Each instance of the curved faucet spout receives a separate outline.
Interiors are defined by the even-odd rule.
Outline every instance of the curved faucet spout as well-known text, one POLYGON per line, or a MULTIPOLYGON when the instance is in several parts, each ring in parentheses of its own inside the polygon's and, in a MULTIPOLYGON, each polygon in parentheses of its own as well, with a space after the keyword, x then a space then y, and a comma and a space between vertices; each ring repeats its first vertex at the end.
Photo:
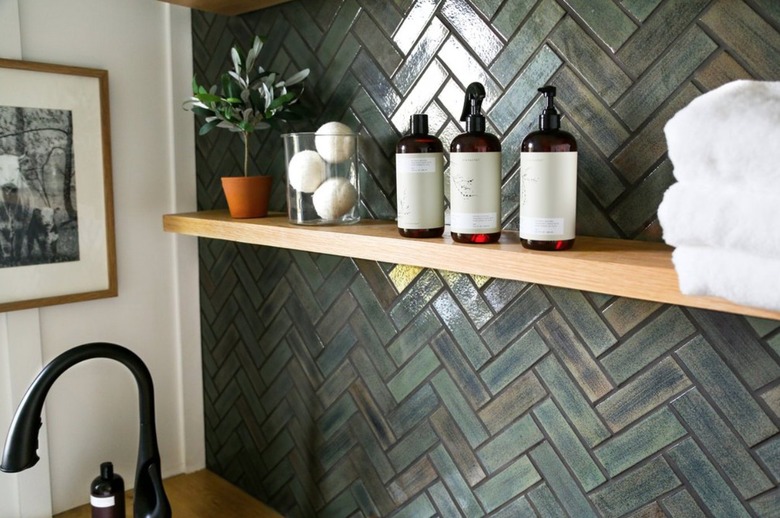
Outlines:
POLYGON ((156 434, 153 385, 151 374, 141 358, 127 348, 112 343, 90 343, 73 348, 61 354, 44 367, 28 389, 14 415, 4 447, 0 471, 7 472, 23 471, 35 465, 39 459, 36 451, 38 447, 38 433, 42 424, 41 417, 44 401, 52 385, 60 375, 74 365, 91 358, 104 358, 116 360, 126 366, 134 375, 138 388, 140 416, 139 446, 134 495, 134 518, 170 518, 171 508, 163 487, 159 453, 156 434))

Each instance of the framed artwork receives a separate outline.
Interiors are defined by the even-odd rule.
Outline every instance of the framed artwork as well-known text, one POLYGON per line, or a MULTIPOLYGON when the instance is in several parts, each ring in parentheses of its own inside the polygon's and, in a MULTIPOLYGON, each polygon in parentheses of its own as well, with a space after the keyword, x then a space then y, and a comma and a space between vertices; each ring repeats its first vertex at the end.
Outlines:
POLYGON ((0 59, 0 312, 116 296, 117 291, 108 92, 108 72, 104 70, 0 59))

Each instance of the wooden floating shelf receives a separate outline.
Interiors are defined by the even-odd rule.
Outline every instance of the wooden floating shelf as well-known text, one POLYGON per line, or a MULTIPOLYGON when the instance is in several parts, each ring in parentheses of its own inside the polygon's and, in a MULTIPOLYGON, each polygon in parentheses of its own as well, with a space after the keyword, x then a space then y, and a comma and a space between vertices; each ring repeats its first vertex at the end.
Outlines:
POLYGON ((195 9, 231 16, 243 14, 290 1, 291 0, 159 0, 161 1, 195 9))
POLYGON ((483 245, 453 243, 446 230, 445 237, 436 239, 412 239, 400 237, 393 221, 364 220, 353 226, 300 226, 289 223, 285 214, 256 219, 232 219, 226 210, 190 213, 164 215, 163 230, 180 234, 310 252, 429 268, 601 293, 618 296, 780 320, 780 313, 736 304, 714 297, 685 296, 679 292, 677 276, 671 260, 671 247, 661 243, 590 237, 577 237, 574 248, 563 252, 540 252, 523 249, 516 232, 503 231, 500 243, 483 245))

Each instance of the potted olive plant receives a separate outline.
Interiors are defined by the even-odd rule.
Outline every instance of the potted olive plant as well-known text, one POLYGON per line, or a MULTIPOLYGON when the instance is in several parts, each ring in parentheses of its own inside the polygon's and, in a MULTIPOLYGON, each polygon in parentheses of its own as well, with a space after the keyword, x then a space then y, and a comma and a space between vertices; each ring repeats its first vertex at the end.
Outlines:
POLYGON ((220 85, 213 85, 208 90, 193 78, 193 96, 185 102, 185 107, 204 120, 199 132, 200 136, 206 134, 216 127, 239 133, 244 143, 243 177, 223 176, 222 183, 232 218, 261 217, 267 215, 268 199, 270 195, 271 176, 249 176, 249 138, 256 131, 276 127, 278 122, 303 118, 303 111, 298 102, 303 90, 303 81, 309 74, 309 69, 301 70, 285 80, 280 79, 278 73, 266 70, 261 66, 255 67, 255 62, 265 41, 256 35, 252 46, 246 55, 236 46, 232 47, 230 54, 233 68, 220 76, 220 85), (254 198, 249 207, 242 207, 242 199, 247 197, 254 198))

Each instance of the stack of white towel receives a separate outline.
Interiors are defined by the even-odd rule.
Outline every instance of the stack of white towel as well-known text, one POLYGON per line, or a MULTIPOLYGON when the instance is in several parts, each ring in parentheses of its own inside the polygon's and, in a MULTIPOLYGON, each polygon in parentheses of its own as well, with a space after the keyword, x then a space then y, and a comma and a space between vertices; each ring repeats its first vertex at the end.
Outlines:
POLYGON ((658 210, 664 241, 675 247, 673 258, 682 294, 719 296, 740 304, 780 311, 780 82, 739 80, 732 82, 700 96, 675 115, 664 127, 669 153, 677 182, 668 189, 658 210))

